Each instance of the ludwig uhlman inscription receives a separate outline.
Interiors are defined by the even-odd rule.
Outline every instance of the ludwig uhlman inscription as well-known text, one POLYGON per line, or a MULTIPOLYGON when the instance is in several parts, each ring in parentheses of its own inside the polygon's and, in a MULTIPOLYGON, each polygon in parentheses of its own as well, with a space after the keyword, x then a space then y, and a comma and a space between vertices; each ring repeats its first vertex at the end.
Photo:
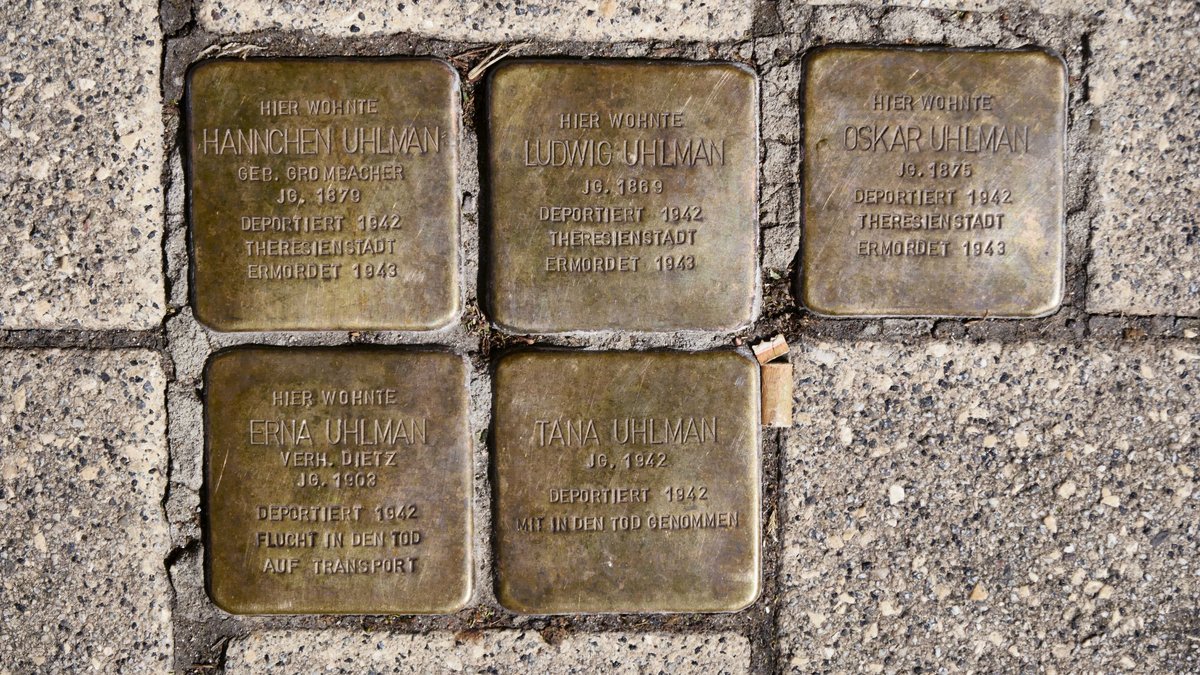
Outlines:
POLYGON ((808 309, 830 315, 896 315, 1029 317, 1049 314, 1059 306, 1063 293, 1065 70, 1062 60, 1043 51, 957 51, 899 49, 832 48, 815 51, 806 61, 804 219, 800 295, 808 309))
POLYGON ((466 418, 466 374, 463 359, 452 354, 390 350, 348 350, 241 348, 215 355, 207 371, 206 445, 207 551, 210 595, 220 607, 234 613, 334 613, 393 614, 453 612, 465 604, 470 593, 471 453, 466 418))
POLYGON ((385 60, 310 60, 217 61, 200 64, 190 73, 188 97, 194 310, 200 321, 220 330, 331 329, 430 329, 446 324, 456 315, 459 301, 457 155, 459 91, 457 73, 444 62, 429 59, 385 60))
POLYGON ((520 332, 560 332, 609 328, 645 331, 685 329, 729 330, 751 318, 756 279, 757 131, 756 81, 752 71, 731 63, 710 63, 518 61, 500 66, 492 73, 489 92, 490 256, 488 293, 492 318, 503 328, 520 332))
POLYGON ((746 607, 758 596, 760 575, 759 394, 757 366, 735 353, 580 353, 532 352, 507 356, 498 366, 496 378, 493 462, 496 498, 497 597, 506 608, 525 613, 731 611, 746 607))

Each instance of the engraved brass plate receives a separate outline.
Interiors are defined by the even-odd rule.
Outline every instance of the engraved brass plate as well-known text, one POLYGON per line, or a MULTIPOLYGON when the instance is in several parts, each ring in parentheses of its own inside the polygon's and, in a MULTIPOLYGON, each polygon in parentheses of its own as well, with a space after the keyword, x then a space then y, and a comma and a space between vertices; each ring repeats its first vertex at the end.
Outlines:
POLYGON ((490 200, 488 294, 491 316, 498 326, 514 332, 547 333, 609 329, 660 331, 681 329, 732 330, 751 320, 756 283, 757 199, 757 86, 754 72, 737 64, 617 61, 514 61, 496 68, 490 79, 488 164, 490 200))
POLYGON ((1052 313, 1061 303, 1064 281, 1064 144, 1066 69, 1060 58, 1041 51, 969 51, 831 48, 813 52, 806 60, 803 251, 799 295, 809 310, 826 315, 902 316, 1033 317, 1052 313))
POLYGON ((496 537, 497 597, 506 608, 523 613, 736 611, 750 605, 758 595, 760 574, 760 514, 759 386, 757 365, 735 353, 592 353, 526 352, 505 357, 496 371, 493 465, 496 501, 494 527, 496 537))
POLYGON ((217 330, 432 329, 451 322, 459 309, 458 192, 459 83, 456 72, 443 62, 429 59, 321 60, 212 61, 196 66, 189 74, 188 98, 190 201, 192 233, 194 315, 217 330))
POLYGON ((468 602, 471 574, 472 459, 467 421, 466 368, 463 359, 450 353, 394 350, 239 348, 213 356, 207 371, 206 452, 205 482, 208 586, 213 602, 229 612, 243 614, 375 614, 450 613, 468 602))

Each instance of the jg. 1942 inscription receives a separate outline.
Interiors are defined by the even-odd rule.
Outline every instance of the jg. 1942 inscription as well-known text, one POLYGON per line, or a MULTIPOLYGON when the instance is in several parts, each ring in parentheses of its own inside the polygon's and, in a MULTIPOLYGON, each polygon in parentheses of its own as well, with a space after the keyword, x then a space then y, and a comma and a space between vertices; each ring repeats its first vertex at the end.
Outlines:
POLYGON ((683 329, 730 330, 750 320, 756 283, 757 131, 756 79, 752 71, 735 64, 614 61, 516 61, 498 67, 491 76, 489 95, 490 260, 488 293, 493 321, 510 331, 544 333, 607 329, 654 331, 683 329))
POLYGON ((207 371, 206 445, 207 551, 210 595, 220 607, 234 613, 332 613, 393 614, 454 612, 468 601, 471 571, 471 451, 466 419, 466 374, 464 360, 450 353, 391 350, 349 350, 241 348, 215 355, 207 371))
POLYGON ((498 600, 513 611, 532 613, 737 611, 758 597, 760 568, 759 384, 756 365, 735 353, 583 353, 527 352, 505 357, 496 372, 493 462, 496 497, 495 519, 498 600))
POLYGON ((896 49, 831 48, 816 51, 806 59, 804 218, 800 294, 807 308, 826 315, 1028 317, 1054 312, 1062 300, 1064 252, 1064 146, 1066 79, 1063 61, 1043 51, 963 51, 896 49))
POLYGON ((444 62, 428 59, 322 60, 213 61, 196 66, 189 75, 188 103, 194 311, 199 320, 219 330, 346 329, 430 329, 446 324, 456 315, 459 301, 457 160, 459 89, 457 73, 444 62))

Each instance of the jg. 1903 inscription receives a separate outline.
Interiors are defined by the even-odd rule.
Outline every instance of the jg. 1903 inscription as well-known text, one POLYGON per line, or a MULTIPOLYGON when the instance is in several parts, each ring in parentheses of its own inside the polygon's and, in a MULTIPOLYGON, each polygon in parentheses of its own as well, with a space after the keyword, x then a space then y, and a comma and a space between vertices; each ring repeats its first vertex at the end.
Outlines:
POLYGON ((206 445, 207 550, 210 594, 220 607, 234 613, 356 613, 369 614, 448 613, 460 608, 470 595, 471 453, 466 418, 466 370, 462 358, 449 353, 390 350, 350 350, 239 348, 216 355, 207 371, 206 445))
POLYGON ((736 64, 615 61, 514 61, 493 71, 488 94, 490 207, 488 294, 493 321, 510 331, 544 333, 607 329, 654 331, 683 329, 730 330, 750 320, 756 283, 757 130, 756 80, 753 72, 736 64))
POLYGON ((888 315, 1032 317, 1054 312, 1062 300, 1064 252, 1064 146, 1066 79, 1062 60, 1043 51, 971 51, 896 49, 831 48, 816 51, 806 59, 804 218, 800 294, 807 308, 826 315, 888 315))
POLYGON ((313 60, 212 61, 195 67, 189 74, 188 104, 194 311, 199 320, 219 330, 331 329, 427 329, 442 326, 456 315, 459 301, 457 160, 459 89, 457 73, 444 62, 429 59, 313 60))
POLYGON ((498 600, 513 611, 529 613, 734 611, 749 605, 758 595, 760 570, 759 385, 756 365, 735 353, 576 353, 528 352, 503 358, 496 372, 493 462, 496 497, 495 525, 498 600))

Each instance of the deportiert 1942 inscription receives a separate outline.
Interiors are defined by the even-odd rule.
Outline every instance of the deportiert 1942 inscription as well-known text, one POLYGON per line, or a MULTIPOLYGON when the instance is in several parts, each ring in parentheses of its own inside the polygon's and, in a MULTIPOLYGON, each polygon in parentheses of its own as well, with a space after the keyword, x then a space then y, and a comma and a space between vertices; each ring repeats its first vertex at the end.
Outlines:
POLYGON ((392 350, 239 348, 218 354, 210 362, 206 378, 206 543, 209 593, 217 605, 230 612, 253 614, 335 613, 374 614, 447 613, 463 607, 469 596, 471 571, 471 445, 467 426, 466 369, 463 359, 450 353, 392 350))
POLYGON ((735 611, 751 604, 759 593, 760 527, 759 391, 757 366, 736 353, 595 353, 525 352, 504 357, 496 372, 493 462, 496 500, 495 523, 498 600, 506 607, 522 613, 735 611))
POLYGON ((609 329, 656 331, 683 329, 732 330, 751 319, 756 286, 757 132, 756 77, 750 69, 731 63, 604 61, 515 61, 496 68, 490 80, 488 164, 490 204, 488 295, 492 318, 500 327, 517 332, 545 333, 609 329))
POLYGON ((430 329, 446 324, 456 316, 459 304, 457 176, 460 96, 457 73, 444 62, 430 59, 206 61, 189 72, 188 105, 194 311, 199 321, 220 330, 347 329, 430 329))
POLYGON ((1064 146, 1066 75, 1062 60, 1044 51, 972 51, 900 49, 830 48, 816 51, 807 58, 804 101, 805 121, 804 216, 800 295, 808 309, 827 315, 906 316, 1035 317, 1053 312, 1061 303, 1064 281, 1064 146))

